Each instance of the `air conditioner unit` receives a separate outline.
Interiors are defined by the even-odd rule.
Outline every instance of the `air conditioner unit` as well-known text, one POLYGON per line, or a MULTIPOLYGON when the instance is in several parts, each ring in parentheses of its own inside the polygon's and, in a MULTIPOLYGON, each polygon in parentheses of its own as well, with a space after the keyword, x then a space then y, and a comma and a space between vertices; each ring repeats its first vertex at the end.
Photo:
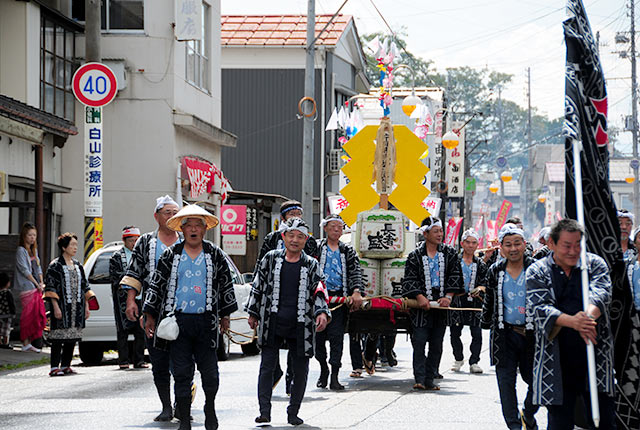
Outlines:
POLYGON ((338 173, 341 167, 341 157, 342 149, 331 149, 328 155, 327 168, 327 173, 331 173, 335 174, 338 173))

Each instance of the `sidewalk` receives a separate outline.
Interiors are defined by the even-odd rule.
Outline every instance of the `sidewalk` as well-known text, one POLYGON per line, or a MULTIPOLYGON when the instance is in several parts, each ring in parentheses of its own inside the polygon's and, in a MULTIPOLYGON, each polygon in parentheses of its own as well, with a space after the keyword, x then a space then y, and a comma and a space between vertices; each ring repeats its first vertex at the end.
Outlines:
POLYGON ((49 353, 50 349, 45 347, 41 353, 27 352, 22 352, 20 343, 13 343, 14 347, 13 349, 0 349, 0 372, 18 366, 22 367, 34 364, 43 364, 42 362, 48 362, 50 355, 49 353))

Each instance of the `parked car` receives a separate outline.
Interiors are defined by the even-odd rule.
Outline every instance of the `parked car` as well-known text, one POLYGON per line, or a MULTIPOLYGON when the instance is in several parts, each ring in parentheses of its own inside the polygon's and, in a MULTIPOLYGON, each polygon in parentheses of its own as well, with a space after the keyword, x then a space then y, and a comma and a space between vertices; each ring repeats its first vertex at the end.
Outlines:
MULTIPOLYGON (((92 254, 84 266, 90 286, 98 299, 99 309, 91 312, 91 316, 87 321, 82 340, 79 344, 80 358, 85 364, 96 364, 101 362, 104 352, 117 349, 117 340, 110 280, 109 275, 109 263, 111 256, 123 246, 123 241, 109 243, 92 254)), ((222 336, 218 353, 219 361, 228 359, 231 341, 241 344, 243 354, 254 354, 258 352, 257 342, 254 331, 249 328, 247 322, 248 314, 243 310, 252 286, 243 282, 243 277, 231 259, 225 254, 233 278, 235 294, 239 309, 231 315, 231 333, 222 336)), ((130 342, 134 338, 130 336, 130 342)))

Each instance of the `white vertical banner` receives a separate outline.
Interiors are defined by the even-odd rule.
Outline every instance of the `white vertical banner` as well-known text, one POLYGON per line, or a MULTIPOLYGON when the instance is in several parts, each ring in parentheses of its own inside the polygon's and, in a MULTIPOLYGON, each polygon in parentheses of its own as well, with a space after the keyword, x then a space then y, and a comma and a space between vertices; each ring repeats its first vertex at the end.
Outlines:
POLYGON ((103 159, 102 112, 102 108, 85 106, 84 133, 85 140, 84 193, 84 199, 85 217, 102 217, 103 209, 103 201, 102 197, 103 187, 102 167, 103 159))
POLYGON ((545 202, 545 215, 544 226, 550 226, 555 223, 555 211, 556 213, 555 196, 554 187, 549 186, 548 196, 545 202))
MULTIPOLYGON (((446 181, 448 185, 448 197, 464 197, 465 185, 465 130, 463 129, 456 133, 459 137, 459 143, 454 149, 446 149, 446 181)), ((453 130, 457 130, 463 126, 463 123, 455 122, 452 127, 453 130)))
POLYGON ((202 0, 176 0, 175 23, 175 36, 178 41, 197 40, 201 40, 203 36, 202 33, 202 0))

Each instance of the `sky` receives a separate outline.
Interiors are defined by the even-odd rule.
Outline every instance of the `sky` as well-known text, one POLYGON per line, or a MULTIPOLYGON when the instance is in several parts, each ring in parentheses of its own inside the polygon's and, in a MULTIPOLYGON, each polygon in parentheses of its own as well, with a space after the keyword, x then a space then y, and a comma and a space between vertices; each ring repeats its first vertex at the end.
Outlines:
MULTIPOLYGON (((564 115, 564 80, 565 50, 562 22, 566 17, 564 0, 460 0, 445 2, 426 0, 372 0, 349 0, 341 13, 353 15, 360 35, 378 31, 391 33, 372 4, 376 5, 381 14, 394 32, 406 31, 407 50, 427 60, 431 60, 438 71, 443 72, 450 67, 466 66, 489 69, 513 75, 512 82, 502 91, 502 97, 527 107, 527 67, 531 75, 531 103, 539 113, 553 119, 564 115)), ((583 0, 594 33, 600 33, 600 52, 609 98, 609 124, 623 129, 625 116, 631 114, 631 62, 614 51, 629 50, 629 45, 616 45, 614 38, 617 32, 630 31, 629 11, 626 0, 583 0)), ((307 0, 246 0, 238 1, 222 0, 222 14, 307 14, 307 0)), ((316 0, 316 14, 333 14, 345 0, 316 0)), ((619 137, 621 151, 630 151, 631 132, 623 132, 619 137)), ((636 7, 636 14, 640 14, 640 8, 636 7)))

